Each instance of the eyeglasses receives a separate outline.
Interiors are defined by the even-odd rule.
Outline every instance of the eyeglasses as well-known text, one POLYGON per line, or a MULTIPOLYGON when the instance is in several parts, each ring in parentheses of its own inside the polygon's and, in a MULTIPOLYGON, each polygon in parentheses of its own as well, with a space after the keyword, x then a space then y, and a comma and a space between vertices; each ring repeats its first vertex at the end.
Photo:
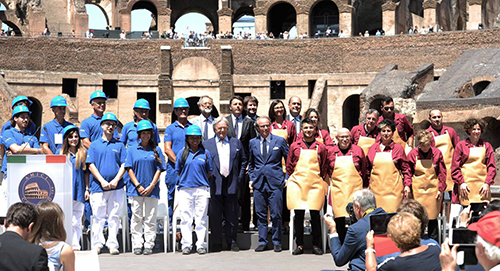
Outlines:
POLYGON ((259 125, 260 128, 268 128, 271 126, 269 125, 259 125))
POLYGON ((394 111, 394 107, 384 107, 384 110, 387 111, 394 111))

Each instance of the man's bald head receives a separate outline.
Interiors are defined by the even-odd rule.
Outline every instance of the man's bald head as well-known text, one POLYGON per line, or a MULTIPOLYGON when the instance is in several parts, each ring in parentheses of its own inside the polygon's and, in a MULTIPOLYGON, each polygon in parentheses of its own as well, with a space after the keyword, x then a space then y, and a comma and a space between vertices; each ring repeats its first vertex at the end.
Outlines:
POLYGON ((433 129, 437 129, 438 130, 442 129, 443 125, 443 121, 442 114, 440 110, 434 109, 435 110, 431 110, 429 114, 429 120, 433 129))
POLYGON ((349 148, 351 143, 350 131, 346 128, 342 128, 337 131, 337 139, 340 149, 344 150, 349 148))

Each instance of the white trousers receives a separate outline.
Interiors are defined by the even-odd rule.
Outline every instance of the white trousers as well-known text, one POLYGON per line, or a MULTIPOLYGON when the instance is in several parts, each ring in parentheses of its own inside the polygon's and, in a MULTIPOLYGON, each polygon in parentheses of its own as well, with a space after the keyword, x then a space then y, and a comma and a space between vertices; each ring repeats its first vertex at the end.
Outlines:
POLYGON ((80 241, 82 233, 82 218, 84 211, 84 207, 85 207, 84 203, 77 201, 73 200, 73 205, 72 226, 72 248, 75 250, 81 250, 80 241))
POLYGON ((108 223, 108 239, 105 245, 110 249, 118 249, 119 245, 117 239, 117 235, 120 224, 120 218, 119 216, 123 207, 124 197, 124 190, 123 189, 108 191, 97 193, 92 193, 90 197, 90 202, 93 214, 92 223, 92 237, 91 239, 92 249, 104 247, 105 241, 103 231, 106 220, 108 223))
POLYGON ((192 248, 192 230, 193 218, 195 225, 195 230, 197 238, 196 247, 199 248, 207 248, 207 243, 205 239, 207 228, 206 224, 207 220, 208 205, 210 196, 210 191, 208 187, 199 187, 195 188, 187 188, 179 190, 176 196, 178 199, 178 206, 180 213, 181 222, 180 225, 182 236, 181 244, 183 249, 187 247, 192 248))
POLYGON ((157 214, 158 200, 157 198, 137 196, 130 196, 131 211, 132 211, 131 223, 132 245, 133 249, 145 247, 143 248, 153 249, 155 244, 157 223, 157 214), (142 237, 144 232, 144 238, 142 237))
POLYGON ((448 224, 448 228, 451 229, 453 225, 453 221, 456 221, 455 226, 457 229, 459 225, 459 219, 461 211, 462 213, 463 207, 461 204, 451 204, 451 205, 448 224))

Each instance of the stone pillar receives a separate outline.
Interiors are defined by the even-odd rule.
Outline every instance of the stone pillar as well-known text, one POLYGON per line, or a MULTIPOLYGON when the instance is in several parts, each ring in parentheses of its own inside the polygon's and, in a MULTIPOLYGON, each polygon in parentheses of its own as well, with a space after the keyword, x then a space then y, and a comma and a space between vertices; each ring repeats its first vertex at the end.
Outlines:
MULTIPOLYGON (((33 10, 31 14, 29 29, 30 33, 26 33, 27 36, 41 36, 41 35, 45 28, 46 16, 45 12, 44 12, 40 10, 33 10)), ((86 26, 84 27, 88 27, 88 21, 86 26)), ((56 34, 57 36, 57 33, 53 33, 56 34)), ((14 12, 13 9, 12 12, 14 12)))
POLYGON ((162 31, 167 31, 170 29, 171 21, 171 9, 166 8, 165 12, 164 12, 158 15, 158 17, 157 28, 160 34, 164 32, 162 31))
POLYGON ((221 46, 222 53, 221 70, 219 89, 220 97, 219 96, 220 103, 219 108, 220 106, 220 114, 223 115, 230 114, 229 105, 230 100, 234 94, 233 83, 233 68, 232 47, 230 46, 221 46))
POLYGON ((344 36, 345 37, 349 37, 353 35, 352 31, 353 21, 353 14, 354 10, 353 6, 349 5, 344 5, 339 8, 339 34, 342 29, 344 36))
POLYGON ((265 12, 262 8, 255 8, 254 11, 255 17, 254 15, 255 23, 255 33, 267 33, 267 18, 265 12))
POLYGON ((127 31, 131 31, 131 13, 124 10, 122 11, 120 11, 120 17, 121 26, 120 24, 121 29, 127 31))
POLYGON ((218 33, 222 32, 224 33, 228 32, 232 33, 232 10, 228 8, 222 8, 217 11, 218 15, 218 33))
POLYGON ((424 14, 424 24, 423 26, 427 27, 432 26, 434 27, 437 23, 437 16, 436 12, 437 2, 434 0, 426 0, 423 2, 424 14))
POLYGON ((468 0, 467 7, 468 20, 466 24, 466 29, 469 30, 478 30, 478 27, 481 22, 482 24, 482 12, 481 7, 482 1, 480 0, 468 0))
POLYGON ((84 37, 84 35, 88 28, 88 15, 85 13, 77 13, 76 15, 75 13, 74 28, 76 37, 84 37))
POLYGON ((297 33, 298 35, 302 35, 304 33, 308 33, 308 36, 310 36, 314 33, 309 33, 309 14, 306 12, 299 12, 296 17, 297 33))
POLYGON ((173 107, 173 98, 172 77, 172 66, 171 51, 170 46, 161 46, 161 72, 158 78, 158 82, 159 100, 159 109, 160 113, 164 116, 164 124, 170 124, 170 118, 173 107))
POLYGON ((383 19, 383 31, 384 29, 386 35, 395 35, 397 30, 396 27, 396 9, 398 5, 398 4, 391 1, 389 1, 382 5, 383 19))

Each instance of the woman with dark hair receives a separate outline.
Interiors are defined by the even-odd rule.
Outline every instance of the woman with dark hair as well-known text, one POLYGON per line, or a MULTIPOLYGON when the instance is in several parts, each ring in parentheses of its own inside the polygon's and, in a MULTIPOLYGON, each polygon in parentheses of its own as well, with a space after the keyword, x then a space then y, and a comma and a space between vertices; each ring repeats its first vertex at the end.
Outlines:
POLYGON ((275 135, 282 137, 286 140, 289 146, 295 141, 296 137, 296 129, 294 124, 290 121, 286 119, 286 110, 284 104, 281 100, 275 100, 271 103, 268 114, 271 121, 270 131, 275 135))
POLYGON ((486 124, 482 119, 470 118, 464 123, 463 128, 470 138, 460 141, 456 146, 452 161, 451 172, 454 183, 452 194, 452 203, 464 206, 474 203, 488 201, 491 199, 490 185, 494 184, 494 179, 496 175, 496 168, 494 151, 490 143, 483 141, 480 137, 486 128, 486 124))
POLYGON ((205 240, 208 205, 210 196, 210 188, 209 179, 212 168, 212 155, 202 146, 201 141, 202 134, 200 128, 196 125, 191 125, 186 130, 186 144, 184 148, 176 154, 175 172, 179 175, 178 190, 176 197, 178 200, 178 206, 181 218, 182 252, 185 256, 191 253, 192 247, 192 227, 194 218, 195 230, 197 237, 196 245, 198 254, 206 254, 207 250, 207 243, 205 240))
MULTIPOLYGON (((310 119, 313 121, 316 131, 315 136, 316 140, 322 143, 326 146, 329 151, 335 144, 332 139, 328 131, 323 129, 321 129, 321 125, 319 112, 315 109, 313 108, 309 108, 304 114, 303 118, 301 119, 310 119)), ((299 133, 296 140, 301 140, 304 138, 303 137, 302 133, 299 133)))
POLYGON ((48 256, 48 261, 54 266, 54 270, 75 271, 75 257, 73 249, 65 242, 66 238, 66 232, 64 228, 64 214, 61 208, 57 203, 51 202, 42 202, 36 207, 37 217, 37 221, 30 234, 29 241, 32 243, 37 244, 46 249, 48 256))
POLYGON ((387 119, 379 123, 378 127, 380 134, 380 141, 375 142, 369 150, 367 157, 367 173, 369 173, 369 186, 375 195, 377 204, 377 207, 381 207, 387 212, 394 212, 399 204, 403 200, 403 196, 409 198, 411 190, 410 188, 411 182, 411 177, 405 152, 402 146, 391 140, 397 125, 391 120, 387 119))
POLYGON ((131 146, 127 149, 127 158, 125 163, 125 167, 130 178, 127 184, 127 194, 131 201, 131 209, 132 213, 131 222, 131 228, 133 252, 136 256, 142 254, 147 255, 152 254, 156 236, 156 223, 158 202, 160 190, 158 182, 161 172, 166 170, 165 161, 162 152, 153 139, 153 126, 149 120, 140 120, 137 125, 138 141, 139 145, 131 146))
POLYGON ((63 131, 63 143, 59 153, 68 157, 73 166, 73 197, 72 232, 72 245, 74 250, 80 250, 80 240, 82 232, 82 218, 85 206, 85 201, 88 201, 90 197, 89 186, 89 171, 85 162, 87 154, 86 150, 82 143, 79 133, 79 129, 73 125, 67 125, 63 131))

